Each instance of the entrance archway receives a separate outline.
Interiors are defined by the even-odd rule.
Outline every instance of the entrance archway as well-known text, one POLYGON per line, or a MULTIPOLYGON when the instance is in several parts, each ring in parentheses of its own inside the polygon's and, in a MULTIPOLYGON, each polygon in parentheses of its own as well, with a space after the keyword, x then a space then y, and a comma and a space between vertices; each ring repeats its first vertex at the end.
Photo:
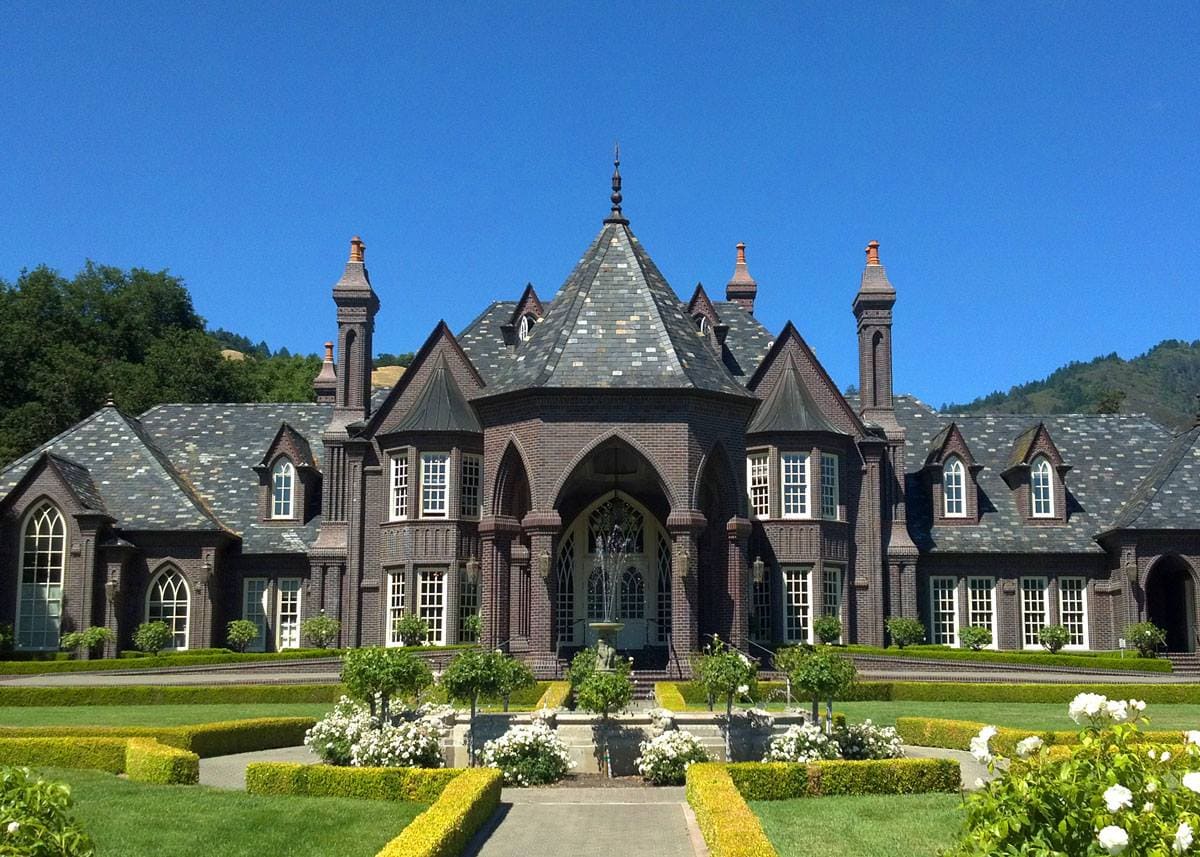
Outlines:
POLYGON ((1167 556, 1157 561, 1150 570, 1146 584, 1146 604, 1148 620, 1166 631, 1168 652, 1191 652, 1196 650, 1195 586, 1192 570, 1186 561, 1177 556, 1167 556))

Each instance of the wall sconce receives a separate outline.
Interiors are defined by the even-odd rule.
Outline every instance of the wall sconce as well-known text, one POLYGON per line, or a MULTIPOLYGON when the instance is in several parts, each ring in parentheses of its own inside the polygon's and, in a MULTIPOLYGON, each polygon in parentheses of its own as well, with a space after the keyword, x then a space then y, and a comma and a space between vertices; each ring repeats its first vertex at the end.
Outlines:
POLYGON ((105 589, 106 599, 109 605, 115 604, 120 591, 120 584, 114 577, 105 582, 105 589))
POLYGON ((680 578, 685 578, 689 575, 690 561, 690 554, 688 548, 681 544, 676 546, 674 553, 674 571, 680 578))
POLYGON ((543 580, 548 579, 550 573, 551 561, 551 555, 549 550, 544 550, 537 556, 536 563, 537 569, 539 574, 543 580))
POLYGON ((465 566, 466 580, 469 584, 474 585, 478 584, 480 569, 480 564, 478 560, 473 557, 466 562, 465 566))
POLYGON ((210 554, 204 554, 202 559, 203 575, 203 583, 207 586, 213 584, 214 574, 214 567, 213 556, 210 554))
POLYGON ((756 557, 752 565, 753 580, 755 584, 762 584, 765 578, 765 565, 761 559, 761 557, 756 557))
POLYGON ((1131 587, 1136 587, 1138 580, 1138 571, 1136 562, 1130 562, 1125 565, 1124 571, 1131 587))

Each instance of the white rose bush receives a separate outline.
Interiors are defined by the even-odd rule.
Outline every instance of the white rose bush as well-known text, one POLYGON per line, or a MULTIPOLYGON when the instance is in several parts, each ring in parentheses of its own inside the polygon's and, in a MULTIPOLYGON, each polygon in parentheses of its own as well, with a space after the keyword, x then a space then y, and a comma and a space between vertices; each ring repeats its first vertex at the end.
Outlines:
POLYGON ((327 764, 342 766, 381 767, 413 767, 434 768, 442 766, 441 743, 446 718, 444 707, 423 708, 410 713, 411 719, 373 716, 366 705, 343 696, 328 715, 316 723, 306 734, 304 744, 327 764))
POLYGON ((668 730, 640 744, 640 755, 636 762, 638 771, 644 779, 656 785, 683 785, 688 767, 695 763, 709 761, 709 755, 694 735, 683 730, 668 730))
POLYGON ((878 727, 868 719, 860 723, 840 727, 829 734, 814 722, 790 726, 785 733, 771 738, 764 762, 804 762, 839 759, 850 760, 869 760, 899 758, 903 756, 901 739, 894 727, 878 727))
POLYGON ((571 758, 567 746, 544 721, 535 721, 530 724, 512 727, 502 736, 485 744, 481 757, 482 763, 486 766, 501 769, 505 785, 530 786, 550 784, 563 778, 575 764, 571 758))
POLYGON ((1200 852, 1194 841, 1200 824, 1200 732, 1181 733, 1177 745, 1162 744, 1143 733, 1145 704, 1138 700, 1112 700, 1098 694, 1083 693, 1070 702, 1068 714, 1081 728, 1079 743, 1051 748, 1035 735, 1017 742, 1015 759, 1006 760, 992 752, 990 742, 997 730, 988 726, 971 740, 971 753, 995 773, 1007 763, 1008 771, 966 798, 966 823, 960 842, 942 857, 983 857, 987 855, 1127 855, 1131 857, 1169 857, 1200 852))

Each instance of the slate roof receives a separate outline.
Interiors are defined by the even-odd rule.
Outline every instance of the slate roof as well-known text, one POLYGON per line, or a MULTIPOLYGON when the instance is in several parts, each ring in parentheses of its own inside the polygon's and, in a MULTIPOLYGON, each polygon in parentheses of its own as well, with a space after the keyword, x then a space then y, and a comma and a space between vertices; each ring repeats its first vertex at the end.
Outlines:
POLYGON ((170 462, 139 421, 127 416, 114 407, 107 406, 13 462, 0 473, 0 499, 5 497, 45 452, 57 456, 56 467, 81 499, 87 497, 114 518, 118 526, 128 530, 175 530, 210 531, 222 528, 194 488, 170 462))
POLYGON ((738 303, 729 301, 714 301, 713 305, 720 318, 721 323, 728 326, 729 330, 725 340, 724 362, 727 369, 742 384, 747 383, 769 351, 775 338, 757 319, 738 303))
POLYGON ((846 434, 830 423, 799 378, 799 370, 793 357, 789 353, 784 370, 767 397, 758 408, 746 430, 747 434, 777 432, 825 432, 835 434, 846 434))
POLYGON ((56 471, 68 486, 83 507, 90 510, 105 512, 106 508, 103 498, 92 477, 87 467, 52 452, 45 453, 48 462, 56 471))
POLYGON ((513 358, 505 362, 483 395, 529 388, 689 388, 741 396, 748 395, 707 345, 687 314, 685 305, 673 291, 623 219, 609 219, 563 285, 526 342, 519 345, 513 358))
POLYGON ((1011 553, 1100 553, 1095 537, 1111 528, 1136 488, 1154 471, 1172 443, 1170 433, 1145 415, 1027 415, 941 414, 911 396, 897 396, 896 405, 897 420, 906 431, 910 450, 927 450, 935 437, 953 420, 981 468, 977 478, 981 491, 981 522, 976 525, 935 526, 931 518, 932 505, 919 470, 923 463, 921 455, 910 455, 906 486, 909 534, 922 552, 1011 553), (1064 525, 1028 525, 1018 513, 1015 494, 1001 479, 1016 440, 1037 423, 1043 423, 1066 463, 1074 468, 1067 477, 1069 521, 1064 525))
POLYGON ((1200 424, 1176 437, 1166 452, 1137 488, 1113 523, 1113 528, 1148 529, 1200 529, 1200 424))
POLYGON ((508 323, 517 306, 517 301, 496 301, 491 304, 456 337, 461 347, 484 380, 490 384, 500 373, 512 355, 504 341, 500 326, 508 323))
POLYGON ((419 395, 402 420, 392 431, 399 432, 460 432, 482 434, 482 427, 470 405, 453 377, 443 353, 434 367, 419 395))
POLYGON ((316 537, 320 517, 315 518, 306 525, 292 527, 260 522, 258 505, 259 477, 252 467, 259 462, 279 430, 280 424, 285 423, 307 440, 317 467, 323 462, 322 433, 330 420, 331 405, 304 403, 275 403, 267 404, 169 404, 157 406, 141 416, 141 423, 180 471, 192 483, 223 523, 241 537, 243 553, 303 553, 316 537))

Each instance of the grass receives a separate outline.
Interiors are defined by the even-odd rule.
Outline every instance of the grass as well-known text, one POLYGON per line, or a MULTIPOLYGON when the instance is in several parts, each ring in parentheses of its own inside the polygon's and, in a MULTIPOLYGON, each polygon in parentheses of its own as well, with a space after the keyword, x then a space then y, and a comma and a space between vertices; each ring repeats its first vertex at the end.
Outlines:
POLYGON ((750 801, 749 805, 759 818, 768 837, 781 857, 930 857, 953 842, 961 823, 961 799, 959 795, 927 794, 903 796, 826 797, 775 801, 750 801))
POLYGON ((248 796, 243 792, 196 786, 164 786, 135 783, 101 772, 51 769, 43 771, 47 778, 71 784, 74 816, 96 842, 98 857, 212 857, 257 857, 286 854, 290 857, 371 857, 426 808, 420 804, 332 798, 248 796))
POLYGON ((0 707, 0 726, 65 726, 84 725, 107 726, 170 726, 264 717, 287 716, 304 716, 321 717, 333 707, 327 703, 260 703, 256 704, 186 704, 140 705, 0 707))

